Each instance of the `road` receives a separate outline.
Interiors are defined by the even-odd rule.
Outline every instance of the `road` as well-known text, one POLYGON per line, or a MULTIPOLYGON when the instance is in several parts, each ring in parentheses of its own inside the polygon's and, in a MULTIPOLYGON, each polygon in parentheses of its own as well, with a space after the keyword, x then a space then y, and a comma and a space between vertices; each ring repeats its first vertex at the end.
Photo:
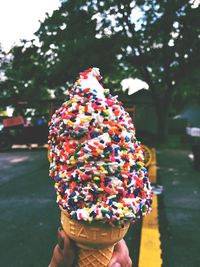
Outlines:
POLYGON ((163 267, 195 267, 200 266, 200 253, 199 255, 200 247, 200 196, 200 172, 195 171, 193 167, 192 162, 189 158, 190 150, 185 149, 183 144, 183 149, 163 149, 157 151, 158 164, 159 168, 158 173, 158 182, 163 185, 164 191, 159 200, 159 217, 163 255, 163 267))
MULTIPOLYGON (((53 186, 53 182, 48 175, 48 163, 45 149, 32 149, 31 151, 25 150, 14 150, 4 153, 0 153, 0 221, 1 233, 0 237, 1 251, 1 266, 12 267, 47 267, 56 241, 57 229, 59 225, 59 210, 55 202, 56 196, 53 186)), ((200 219, 200 195, 199 191, 200 185, 200 173, 194 171, 188 157, 189 150, 175 150, 163 149, 157 151, 158 165, 158 183, 164 186, 164 193, 158 196, 159 218, 159 227, 161 236, 162 248, 163 267, 195 267, 200 266, 200 260, 199 253, 200 243, 199 239, 200 233, 200 229, 199 225, 200 219)), ((126 239, 133 262, 133 267, 137 267, 140 243, 141 221, 131 226, 126 239)), ((154 263, 150 262, 149 264, 142 267, 155 267, 154 263)))
POLYGON ((48 176, 48 164, 45 150, 34 150, 30 151, 24 150, 18 150, 7 153, 0 153, 0 166, 1 170, 0 177, 0 221, 1 233, 0 237, 1 249, 1 266, 16 267, 35 266, 47 266, 52 252, 53 245, 56 241, 56 234, 59 217, 59 213, 55 201, 55 194, 53 188, 53 184, 48 176))
MULTIPOLYGON (((56 196, 53 186, 53 182, 48 175, 48 165, 46 149, 21 150, 17 149, 10 152, 0 153, 0 206, 0 228, 2 229, 0 237, 1 251, 1 266, 12 267, 43 267, 47 267, 52 253, 53 248, 56 243, 57 229, 60 224, 59 219, 60 214, 56 202, 55 204, 56 196)), ((126 238, 127 243, 131 249, 130 253, 133 260, 134 265, 137 266, 139 243, 139 236, 141 223, 139 222, 129 229, 129 233, 126 238), (133 242, 135 245, 133 249, 133 242)))

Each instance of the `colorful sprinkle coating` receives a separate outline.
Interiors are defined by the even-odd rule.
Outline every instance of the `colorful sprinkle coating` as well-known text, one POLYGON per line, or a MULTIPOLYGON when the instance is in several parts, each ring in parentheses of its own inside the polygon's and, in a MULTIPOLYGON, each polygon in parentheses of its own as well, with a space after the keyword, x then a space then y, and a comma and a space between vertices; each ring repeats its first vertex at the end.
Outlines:
POLYGON ((144 157, 142 149, 135 136, 135 129, 129 114, 124 109, 119 101, 109 93, 109 89, 104 89, 99 82, 101 78, 98 69, 92 68, 80 74, 80 78, 75 83, 71 90, 68 90, 67 99, 52 117, 49 127, 49 145, 51 161, 50 168, 50 176, 55 180, 55 187, 57 194, 57 202, 67 213, 70 218, 92 222, 98 221, 105 222, 115 225, 122 225, 128 221, 134 221, 151 210, 152 196, 150 184, 147 175, 147 171, 144 165, 144 157))

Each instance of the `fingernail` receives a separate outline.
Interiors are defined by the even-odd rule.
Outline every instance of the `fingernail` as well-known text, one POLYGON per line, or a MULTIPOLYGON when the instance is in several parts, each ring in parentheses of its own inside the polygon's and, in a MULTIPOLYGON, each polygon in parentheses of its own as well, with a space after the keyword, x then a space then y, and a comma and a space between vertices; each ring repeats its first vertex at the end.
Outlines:
POLYGON ((62 229, 62 226, 59 226, 58 229, 59 233, 62 229))
POLYGON ((58 245, 62 251, 64 248, 64 240, 60 237, 58 237, 58 245))
POLYGON ((115 263, 110 267, 121 267, 121 264, 119 263, 115 263))

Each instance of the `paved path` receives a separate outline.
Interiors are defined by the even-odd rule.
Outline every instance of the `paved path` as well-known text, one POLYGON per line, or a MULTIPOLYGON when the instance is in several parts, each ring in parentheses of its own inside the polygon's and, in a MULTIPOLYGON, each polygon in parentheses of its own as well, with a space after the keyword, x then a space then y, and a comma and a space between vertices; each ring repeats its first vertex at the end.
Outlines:
POLYGON ((157 151, 158 165, 158 182, 163 185, 164 189, 163 194, 159 196, 159 213, 161 237, 163 252, 163 267, 196 267, 200 266, 200 207, 200 172, 195 171, 191 161, 189 158, 190 151, 188 150, 163 149, 157 151))
POLYGON ((149 179, 152 184, 153 192, 153 198, 152 209, 151 213, 144 217, 143 216, 142 223, 142 228, 140 241, 139 260, 138 266, 141 267, 161 267, 162 263, 161 250, 161 245, 159 225, 158 202, 158 198, 157 194, 158 190, 156 192, 155 187, 156 185, 157 187, 157 162, 156 151, 153 147, 153 149, 151 149, 151 159, 150 164, 148 167, 148 173, 149 179))
POLYGON ((1 253, 1 266, 12 267, 47 267, 51 255, 53 246, 56 242, 57 228, 59 221, 59 215, 55 200, 55 195, 52 184, 48 176, 48 164, 45 150, 20 151, 18 150, 6 153, 0 153, 0 165, 1 169, 0 176, 0 223, 1 233, 0 237, 1 253))
MULTIPOLYGON (((1 266, 12 267, 47 267, 53 247, 56 242, 57 227, 59 224, 59 211, 55 202, 55 193, 53 187, 53 183, 48 176, 48 163, 46 157, 46 150, 31 150, 33 151, 21 150, 17 150, 6 153, 0 153, 0 221, 1 233, 0 237, 1 253, 1 266)), ((200 194, 199 190, 200 186, 200 173, 195 172, 188 157, 189 151, 185 150, 163 150, 157 150, 158 172, 157 182, 163 186, 164 190, 163 194, 158 196, 158 211, 159 231, 161 236, 161 240, 163 267, 196 267, 200 266, 200 260, 199 253, 200 243, 199 239, 200 233, 200 229, 199 225, 200 219, 200 194)), ((133 262, 133 267, 138 267, 141 241, 140 234, 142 230, 141 225, 141 221, 133 225, 130 229, 126 239, 133 262)), ((149 267, 156 267, 153 261, 149 267)), ((150 250, 148 256, 151 255, 150 250)))

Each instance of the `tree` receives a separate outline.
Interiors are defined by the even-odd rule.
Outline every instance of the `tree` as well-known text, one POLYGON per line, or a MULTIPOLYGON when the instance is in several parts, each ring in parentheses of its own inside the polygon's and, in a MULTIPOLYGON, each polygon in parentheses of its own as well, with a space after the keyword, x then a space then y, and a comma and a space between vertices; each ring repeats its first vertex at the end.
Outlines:
MULTIPOLYGON (((120 81, 128 76, 140 78, 148 83, 158 119, 158 134, 161 141, 165 140, 168 129, 168 117, 172 106, 186 94, 192 97, 196 95, 188 86, 183 85, 183 78, 193 83, 194 72, 198 69, 200 62, 199 57, 199 41, 200 31, 198 23, 199 13, 199 8, 192 8, 191 1, 185 0, 140 0, 136 1, 128 0, 121 1, 117 0, 104 1, 74 0, 63 1, 60 9, 55 11, 51 16, 47 15, 36 34, 39 39, 40 44, 39 48, 33 47, 26 49, 17 47, 14 53, 15 62, 21 63, 17 65, 21 70, 11 76, 20 83, 27 84, 27 80, 34 80, 32 88, 40 88, 41 92, 45 92, 45 88, 61 90, 74 81, 78 72, 93 66, 101 68, 105 83, 112 89, 120 89, 120 81), (27 74, 26 63, 30 67, 27 74)), ((199 86, 199 82, 195 82, 195 86, 199 86)), ((199 80, 198 74, 194 78, 199 80)))
POLYGON ((47 78, 49 87, 54 88, 58 86, 62 86, 68 82, 72 82, 77 77, 77 73, 92 66, 98 66, 106 71, 110 68, 112 60, 116 61, 115 56, 116 55, 115 46, 116 46, 119 51, 119 47, 115 45, 116 38, 110 39, 103 37, 99 39, 96 38, 97 30, 97 24, 96 20, 92 18, 94 10, 89 11, 84 1, 67 1, 63 3, 60 9, 55 11, 51 17, 47 16, 45 20, 41 25, 40 29, 36 33, 39 39, 42 44, 39 52, 43 60, 46 69, 48 73, 48 77, 47 78), (107 56, 102 57, 102 50, 107 56))
POLYGON ((39 64, 38 55, 37 50, 39 49, 31 42, 23 40, 25 41, 20 45, 14 46, 8 54, 5 54, 5 57, 9 59, 4 63, 4 67, 1 68, 4 74, 4 79, 0 84, 1 90, 0 97, 4 99, 5 103, 7 102, 15 108, 15 113, 23 113, 23 105, 17 104, 20 102, 28 103, 28 107, 35 108, 39 108, 41 104, 38 104, 38 101, 44 98, 48 98, 47 86, 46 86, 44 77, 46 75, 43 69, 41 64, 39 64))
POLYGON ((2 96, 6 95, 6 91, 4 89, 2 85, 3 83, 6 79, 6 71, 8 68, 10 61, 10 59, 6 53, 3 49, 0 43, 0 97, 4 97, 2 96))
POLYGON ((192 73, 199 65, 199 54, 198 50, 199 36, 198 17, 199 19, 199 9, 192 8, 191 3, 187 0, 180 1, 176 0, 161 1, 157 0, 138 0, 137 2, 129 0, 121 1, 117 0, 107 1, 69 1, 63 1, 61 8, 45 20, 42 24, 37 34, 42 43, 41 50, 47 63, 52 65, 50 73, 52 78, 51 82, 57 84, 62 83, 68 79, 73 79, 78 70, 86 68, 94 65, 102 67, 107 74, 108 83, 112 78, 117 84, 116 72, 121 79, 126 74, 137 75, 149 84, 151 95, 153 99, 156 112, 158 119, 158 131, 160 140, 165 140, 167 133, 167 125, 168 115, 175 98, 182 94, 181 81, 184 76, 190 77, 192 73), (137 20, 133 17, 139 12, 140 16, 137 20), (112 77, 115 72, 115 78, 112 77))
POLYGON ((110 1, 103 7, 99 1, 98 6, 98 10, 102 17, 107 17, 102 22, 100 29, 102 35, 109 20, 109 26, 110 32, 114 31, 115 27, 119 27, 121 34, 124 38, 123 46, 121 46, 121 53, 123 62, 127 67, 131 66, 137 68, 141 78, 149 84, 151 95, 153 99, 158 121, 158 132, 161 141, 165 140, 167 133, 167 126, 168 115, 175 95, 181 95, 182 91, 179 86, 182 80, 185 75, 190 76, 194 70, 199 66, 199 55, 198 51, 199 35, 198 19, 199 15, 199 9, 193 9, 188 1, 175 1, 170 0, 166 1, 150 0, 151 1, 137 1, 137 7, 139 12, 141 12, 141 17, 136 23, 134 20, 134 1, 110 1), (112 20, 115 19, 114 26, 112 20))

